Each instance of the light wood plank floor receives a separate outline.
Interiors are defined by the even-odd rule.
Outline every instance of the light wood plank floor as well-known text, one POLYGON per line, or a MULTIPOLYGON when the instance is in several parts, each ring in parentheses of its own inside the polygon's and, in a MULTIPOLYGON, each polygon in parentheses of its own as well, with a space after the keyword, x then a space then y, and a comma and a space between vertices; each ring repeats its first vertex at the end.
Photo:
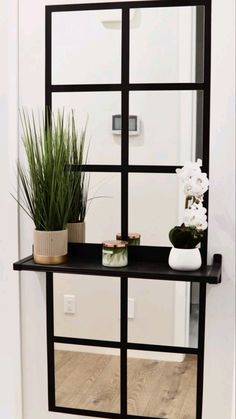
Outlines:
MULTIPOLYGON (((140 415, 173 419, 195 419, 196 389, 196 357, 187 355, 183 362, 168 362, 129 358, 128 363, 128 414, 140 415)), ((55 354, 56 388, 56 404, 60 406, 120 413, 120 388, 119 357, 116 356, 57 350, 55 354)))

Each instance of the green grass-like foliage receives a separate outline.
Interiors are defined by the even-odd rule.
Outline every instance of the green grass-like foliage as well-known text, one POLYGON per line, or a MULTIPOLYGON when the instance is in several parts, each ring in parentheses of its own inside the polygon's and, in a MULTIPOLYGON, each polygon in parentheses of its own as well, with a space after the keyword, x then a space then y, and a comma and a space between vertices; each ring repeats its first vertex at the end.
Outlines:
POLYGON ((188 249, 192 249, 194 248, 200 243, 204 236, 204 232, 202 231, 197 230, 196 227, 187 227, 183 224, 180 226, 176 226, 172 229, 170 230, 169 234, 169 238, 171 242, 175 248, 188 249))
MULTIPOLYGON (((79 169, 79 170, 72 172, 70 177, 71 187, 74 191, 74 196, 73 194, 71 205, 68 216, 68 223, 84 222, 87 211, 88 198, 89 184, 89 176, 84 172, 79 169)), ((72 163, 78 165, 80 168, 82 164, 87 163, 88 149, 85 156, 85 150, 86 128, 82 130, 79 138, 78 134, 76 130, 75 122, 73 112, 72 115, 72 121, 71 144, 71 155, 72 163)))
POLYGON ((71 209, 75 194, 78 193, 78 186, 82 177, 81 172, 76 176, 69 170, 65 170, 65 165, 73 163, 73 157, 78 151, 79 161, 82 162, 83 143, 77 150, 78 140, 75 128, 74 116, 71 112, 66 119, 63 113, 59 112, 55 114, 48 112, 39 116, 38 125, 33 111, 31 115, 23 110, 20 116, 23 132, 22 137, 27 159, 27 163, 26 167, 19 161, 17 165, 22 200, 17 202, 20 205, 33 221, 37 230, 46 231, 55 231, 65 229, 68 222, 71 209))

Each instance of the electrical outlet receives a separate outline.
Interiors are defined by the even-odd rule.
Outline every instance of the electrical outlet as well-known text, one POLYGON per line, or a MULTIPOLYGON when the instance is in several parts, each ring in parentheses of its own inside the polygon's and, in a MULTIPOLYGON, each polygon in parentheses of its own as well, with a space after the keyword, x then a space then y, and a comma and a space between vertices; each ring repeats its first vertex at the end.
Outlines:
POLYGON ((64 295, 64 313, 67 314, 75 314, 76 310, 76 299, 75 295, 64 295))

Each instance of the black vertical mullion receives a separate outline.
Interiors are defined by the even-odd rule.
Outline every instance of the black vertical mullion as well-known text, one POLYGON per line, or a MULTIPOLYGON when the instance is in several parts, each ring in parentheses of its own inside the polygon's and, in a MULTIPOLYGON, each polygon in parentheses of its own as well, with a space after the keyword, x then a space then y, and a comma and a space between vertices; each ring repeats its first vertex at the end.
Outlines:
POLYGON ((196 419, 202 419, 202 414, 203 392, 204 370, 204 358, 205 336, 205 322, 206 300, 206 283, 200 283, 200 291, 199 314, 199 322, 198 341, 198 345, 197 378, 197 392, 196 415, 196 419))
MULTIPOLYGON (((122 8, 122 49, 121 76, 122 100, 121 113, 122 117, 121 136, 121 219, 121 231, 122 239, 127 240, 128 238, 128 175, 129 153, 129 60, 130 16, 130 11, 128 6, 122 8)), ((127 352, 128 318, 128 277, 120 277, 121 285, 121 305, 120 303, 121 311, 121 322, 120 326, 121 336, 120 372, 120 401, 121 417, 125 419, 127 416, 127 401, 128 397, 127 382, 127 352)))
POLYGON ((45 108, 47 113, 47 110, 51 110, 52 100, 51 88, 52 80, 52 13, 50 9, 46 6, 45 23, 45 108))
MULTIPOLYGON (((209 175, 209 161, 210 129, 210 83, 211 61, 211 0, 209 0, 205 6, 205 26, 204 49, 204 81, 205 85, 204 92, 204 101, 203 124, 203 170, 209 175)), ((207 262, 207 242, 208 244, 207 232, 201 246, 203 250, 203 263, 206 264, 207 262)), ((208 193, 206 193, 204 201, 204 206, 208 209, 208 193)))
POLYGON ((53 289, 53 272, 46 272, 46 293, 47 327, 47 357, 48 379, 48 405, 49 411, 53 411, 55 408, 55 374, 54 351, 54 312, 53 289))
MULTIPOLYGON (((211 0, 209 0, 205 6, 205 23, 204 27, 205 31, 204 36, 204 82, 205 86, 204 91, 203 129, 203 170, 209 175, 210 127, 210 85, 211 63, 211 0)), ((198 345, 199 355, 198 353, 197 374, 197 392, 196 415, 196 419, 202 419, 203 399, 204 377, 204 360, 205 338, 206 291, 206 284, 200 284, 199 326, 198 345)), ((207 233, 201 245, 202 249, 203 263, 207 264, 207 249, 208 239, 207 233)), ((205 197, 204 204, 208 211, 208 192, 205 197)))
POLYGON ((128 380, 127 357, 127 351, 128 329, 128 277, 120 277, 120 310, 121 310, 120 317, 121 318, 120 329, 121 348, 120 355, 120 409, 121 417, 125 419, 127 415, 128 386, 127 385, 128 380))
POLYGON ((122 168, 121 191, 121 233, 123 239, 127 240, 128 236, 128 173, 129 151, 129 35, 130 17, 129 8, 125 7, 122 10, 122 65, 121 72, 122 100, 121 113, 122 117, 121 142, 121 164, 122 168))

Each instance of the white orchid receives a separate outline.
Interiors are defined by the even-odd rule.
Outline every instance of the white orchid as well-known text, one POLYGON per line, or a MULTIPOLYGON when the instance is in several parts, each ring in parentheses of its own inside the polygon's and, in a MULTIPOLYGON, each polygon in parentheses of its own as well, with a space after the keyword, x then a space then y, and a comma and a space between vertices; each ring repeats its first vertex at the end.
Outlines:
POLYGON ((201 169, 202 161, 201 159, 198 159, 197 162, 186 162, 182 168, 180 169, 176 169, 176 172, 180 178, 183 182, 187 182, 191 177, 198 175, 201 173, 201 169))
POLYGON ((187 227, 194 227, 198 230, 206 230, 208 225, 207 222, 207 218, 206 214, 207 210, 203 206, 201 202, 199 204, 193 203, 190 207, 185 209, 184 216, 184 225, 187 227))
POLYGON ((201 173, 193 176, 184 183, 184 191, 185 195, 195 197, 196 199, 201 201, 203 198, 204 193, 208 190, 209 182, 208 178, 206 173, 203 173, 199 172, 201 173))
POLYGON ((182 169, 176 169, 176 172, 181 180, 183 184, 183 189, 185 194, 187 198, 193 198, 193 203, 196 200, 202 202, 204 193, 208 190, 209 182, 208 178, 206 173, 202 173, 201 170, 202 161, 198 158, 197 162, 187 162, 182 169))
POLYGON ((207 220, 207 210, 203 206, 203 200, 204 194, 208 189, 209 185, 209 181, 206 174, 201 171, 202 162, 199 158, 196 162, 188 162, 180 169, 175 170, 183 184, 183 188, 185 196, 185 209, 183 218, 183 222, 180 226, 176 226, 170 230, 169 236, 170 240, 174 247, 186 249, 193 249, 204 239, 204 230, 206 230, 208 225, 207 220))

